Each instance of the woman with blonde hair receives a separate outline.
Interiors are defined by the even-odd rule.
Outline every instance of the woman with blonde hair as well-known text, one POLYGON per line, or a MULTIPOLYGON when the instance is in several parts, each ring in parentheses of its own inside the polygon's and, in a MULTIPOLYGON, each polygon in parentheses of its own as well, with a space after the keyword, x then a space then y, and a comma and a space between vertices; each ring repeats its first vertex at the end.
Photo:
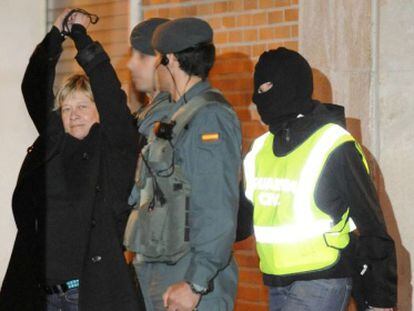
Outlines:
POLYGON ((135 311, 139 309, 135 287, 123 255, 122 237, 129 210, 127 199, 132 186, 137 158, 137 132, 119 81, 106 53, 98 42, 93 42, 85 30, 89 24, 89 15, 85 12, 65 10, 57 19, 51 30, 37 47, 32 55, 23 80, 22 89, 28 111, 39 133, 39 137, 29 149, 21 170, 13 198, 13 211, 18 231, 11 259, 0 293, 0 310, 100 310, 135 311), (74 75, 67 80, 54 99, 53 90, 55 68, 62 50, 65 34, 73 40, 78 51, 76 59, 87 75, 74 75))

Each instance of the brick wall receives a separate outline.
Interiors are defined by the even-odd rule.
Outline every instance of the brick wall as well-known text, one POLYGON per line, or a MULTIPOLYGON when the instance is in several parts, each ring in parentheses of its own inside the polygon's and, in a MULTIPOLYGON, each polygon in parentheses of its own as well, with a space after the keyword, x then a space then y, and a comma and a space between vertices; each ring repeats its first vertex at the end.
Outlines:
MULTIPOLYGON (((214 86, 221 89, 236 111, 242 123, 244 153, 248 149, 253 139, 266 130, 256 121, 252 120, 248 107, 251 102, 253 69, 259 55, 266 50, 283 46, 296 50, 298 49, 298 0, 141 0, 144 19, 152 17, 163 17, 174 18, 188 16, 196 16, 207 20, 214 29, 214 40, 217 50, 216 63, 210 75, 210 80, 214 86)), ((109 54, 125 90, 130 90, 130 79, 126 64, 129 54, 129 0, 48 0, 48 23, 52 23, 59 12, 65 7, 81 7, 100 16, 99 23, 90 27, 89 32, 95 40, 100 41, 109 54)), ((235 245, 235 252, 240 272, 240 277, 236 307, 237 311, 256 311, 267 310, 267 290, 262 284, 261 274, 258 268, 258 259, 255 251, 253 237, 235 245)), ((73 61, 76 51, 70 40, 66 40, 64 44, 65 49, 57 69, 56 84, 60 83, 62 79, 72 73, 80 70, 79 66, 73 61)))
MULTIPOLYGON (((196 16, 204 19, 210 23, 214 30, 214 40, 217 50, 217 56, 216 63, 211 73, 210 80, 214 86, 222 90, 237 112, 242 124, 244 152, 246 151, 252 140, 265 131, 258 122, 251 119, 248 107, 251 102, 252 86, 252 73, 258 57, 265 50, 284 46, 297 50, 298 46, 298 0, 232 0, 228 1, 216 0, 142 0, 144 18, 157 17, 163 17, 174 18, 188 16, 196 16)), ((240 277, 236 310, 241 311, 245 310, 256 311, 267 310, 267 290, 262 284, 261 274, 258 268, 258 261, 254 246, 254 240, 251 238, 236 245, 235 252, 240 271, 240 277)))
MULTIPOLYGON (((265 131, 259 123, 251 118, 248 107, 251 101, 253 69, 258 57, 263 51, 283 46, 296 50, 298 49, 298 0, 142 0, 143 18, 158 17, 174 18, 188 16, 196 16, 207 20, 214 29, 214 40, 217 50, 216 63, 210 76, 212 84, 222 90, 235 109, 242 123, 243 139, 243 148, 245 153, 253 139, 265 131)), ((66 7, 81 7, 100 16, 99 23, 90 27, 89 32, 95 40, 100 41, 109 54, 125 90, 130 91, 131 83, 126 64, 129 57, 129 0, 48 0, 48 24, 51 25, 59 12, 66 7)), ((240 275, 236 311, 267 311, 267 290, 262 284, 253 237, 235 245, 235 253, 239 267, 240 275)), ((57 86, 68 74, 82 71, 73 59, 76 52, 71 40, 66 40, 61 60, 58 64, 56 82, 57 86)), ((322 88, 317 74, 315 78, 315 96, 322 99, 329 96, 329 90, 322 88)), ((135 110, 134 97, 130 95, 132 104, 131 110, 135 110)), ((355 310, 352 305, 348 310, 355 310)))
POLYGON ((237 112, 242 122, 244 141, 243 139, 244 151, 248 148, 252 140, 264 131, 256 122, 250 119, 248 108, 252 92, 252 74, 256 60, 263 51, 281 46, 285 46, 297 50, 298 44, 298 0, 231 0, 227 1, 219 0, 142 0, 144 18, 157 17, 164 17, 173 18, 189 16, 196 16, 204 19, 210 23, 214 30, 214 40, 217 50, 217 58, 216 63, 211 73, 210 80, 214 85, 222 90, 237 112))
MULTIPOLYGON (((51 26, 58 15, 65 7, 75 8, 79 7, 97 15, 101 18, 96 25, 90 25, 88 31, 92 38, 100 42, 108 53, 111 58, 111 62, 114 66, 124 90, 129 91, 131 83, 129 73, 126 66, 130 51, 129 42, 129 0, 48 0, 47 6, 48 12, 48 25, 51 26)), ((55 84, 57 88, 66 77, 75 72, 83 72, 74 59, 76 53, 76 49, 71 39, 66 39, 63 45, 64 50, 58 64, 55 84)))

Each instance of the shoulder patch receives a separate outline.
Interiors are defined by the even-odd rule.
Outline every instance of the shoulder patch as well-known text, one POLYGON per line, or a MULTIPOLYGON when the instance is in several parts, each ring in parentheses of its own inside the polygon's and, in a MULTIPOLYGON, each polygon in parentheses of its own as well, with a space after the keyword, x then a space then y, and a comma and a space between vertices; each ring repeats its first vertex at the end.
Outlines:
POLYGON ((201 138, 202 142, 211 142, 218 141, 220 137, 219 133, 215 132, 217 133, 205 133, 201 135, 201 138))

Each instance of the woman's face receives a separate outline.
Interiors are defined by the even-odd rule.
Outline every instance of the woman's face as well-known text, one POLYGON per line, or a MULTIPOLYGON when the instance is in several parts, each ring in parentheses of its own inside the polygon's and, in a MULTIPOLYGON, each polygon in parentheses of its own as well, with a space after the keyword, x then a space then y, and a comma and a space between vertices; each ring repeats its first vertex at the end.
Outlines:
POLYGON ((61 116, 65 132, 76 138, 80 140, 84 139, 88 134, 92 125, 99 122, 99 114, 95 104, 90 98, 80 91, 76 91, 71 94, 62 102, 61 109, 61 116))

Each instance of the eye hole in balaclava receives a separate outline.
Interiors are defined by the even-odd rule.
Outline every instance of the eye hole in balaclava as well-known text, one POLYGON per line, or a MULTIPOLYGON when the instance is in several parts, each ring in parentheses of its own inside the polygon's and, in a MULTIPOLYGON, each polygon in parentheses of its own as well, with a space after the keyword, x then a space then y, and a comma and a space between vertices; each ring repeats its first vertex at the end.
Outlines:
POLYGON ((264 93, 268 91, 273 87, 273 83, 271 82, 266 82, 259 86, 259 87, 257 91, 259 94, 264 93))
POLYGON ((295 118, 299 114, 305 115, 311 111, 313 107, 311 98, 313 90, 313 81, 311 68, 306 60, 297 52, 283 48, 279 48, 276 50, 271 50, 263 53, 255 67, 254 78, 254 88, 253 101, 256 105, 263 122, 270 126, 275 126, 291 118, 295 118))

